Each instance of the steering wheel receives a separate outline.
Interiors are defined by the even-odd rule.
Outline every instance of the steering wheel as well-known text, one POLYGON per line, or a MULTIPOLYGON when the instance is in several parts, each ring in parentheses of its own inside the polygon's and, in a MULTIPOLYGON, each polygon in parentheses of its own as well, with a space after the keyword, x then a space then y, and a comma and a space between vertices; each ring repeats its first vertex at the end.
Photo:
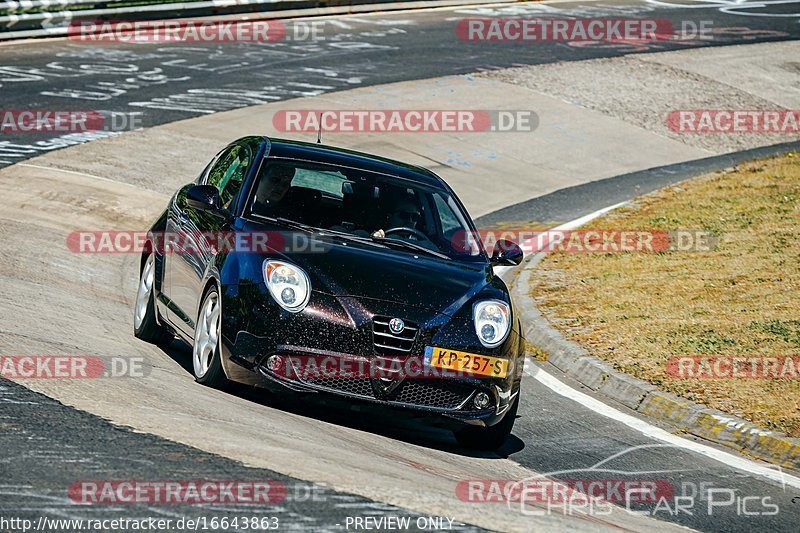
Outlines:
POLYGON ((408 227, 396 227, 384 231, 384 235, 388 237, 392 233, 403 233, 417 237, 417 240, 433 244, 429 237, 417 229, 408 227))

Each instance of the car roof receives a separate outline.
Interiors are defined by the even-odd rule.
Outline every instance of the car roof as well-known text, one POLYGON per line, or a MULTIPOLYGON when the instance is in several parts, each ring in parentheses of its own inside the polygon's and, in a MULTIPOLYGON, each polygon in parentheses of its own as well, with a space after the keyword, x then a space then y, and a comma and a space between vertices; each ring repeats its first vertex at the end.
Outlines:
POLYGON ((299 159, 360 169, 399 177, 422 184, 442 189, 449 190, 444 180, 429 170, 421 167, 369 154, 331 146, 284 139, 267 138, 270 143, 269 152, 265 155, 272 157, 299 159))

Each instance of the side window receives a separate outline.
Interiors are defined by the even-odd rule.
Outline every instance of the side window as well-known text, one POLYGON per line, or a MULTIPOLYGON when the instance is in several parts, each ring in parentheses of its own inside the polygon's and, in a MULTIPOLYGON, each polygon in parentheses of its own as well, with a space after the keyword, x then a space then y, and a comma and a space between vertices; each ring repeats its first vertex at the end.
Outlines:
POLYGON ((462 228, 462 227, 453 211, 449 206, 444 198, 439 194, 437 193, 433 195, 439 216, 442 228, 443 235, 448 235, 449 232, 462 228))
POLYGON ((451 248, 459 254, 463 254, 474 257, 480 255, 481 249, 479 242, 480 238, 479 235, 473 235, 467 230, 468 224, 461 211, 455 203, 452 197, 437 192, 433 194, 434 201, 444 237, 451 242, 451 248))
POLYGON ((251 162, 251 153, 248 147, 239 145, 235 145, 220 157, 214 166, 209 172, 206 183, 217 187, 220 192, 220 196, 223 207, 228 208, 241 187, 245 176, 251 162))

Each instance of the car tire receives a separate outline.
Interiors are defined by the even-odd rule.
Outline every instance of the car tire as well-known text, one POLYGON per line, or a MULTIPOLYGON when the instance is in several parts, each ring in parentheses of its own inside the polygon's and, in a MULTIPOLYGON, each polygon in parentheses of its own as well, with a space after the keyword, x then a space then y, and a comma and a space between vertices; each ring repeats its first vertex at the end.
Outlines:
POLYGON ((212 285, 204 294, 195 325, 195 332, 192 350, 192 366, 194 375, 197 382, 214 388, 222 388, 227 385, 228 381, 221 363, 221 318, 222 311, 220 298, 216 286, 212 285))
POLYGON ((155 269, 155 258, 154 254, 149 254, 141 271, 134 310, 134 335, 144 341, 155 344, 164 344, 172 340, 173 336, 159 324, 157 319, 154 293, 155 269))
POLYGON ((504 418, 497 424, 488 428, 475 426, 466 426, 455 432, 454 433, 457 442, 465 448, 478 450, 493 451, 501 447, 510 435, 514 425, 518 408, 519 400, 519 393, 504 418))

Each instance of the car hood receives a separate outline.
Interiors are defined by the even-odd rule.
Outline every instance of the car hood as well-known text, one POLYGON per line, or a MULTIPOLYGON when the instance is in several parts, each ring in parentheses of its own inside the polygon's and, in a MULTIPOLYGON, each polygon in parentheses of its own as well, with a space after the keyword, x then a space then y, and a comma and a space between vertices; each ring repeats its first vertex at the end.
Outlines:
POLYGON ((487 263, 468 263, 431 257, 425 254, 385 248, 341 240, 336 237, 325 237, 317 241, 319 251, 300 253, 284 254, 285 259, 303 268, 309 276, 313 290, 330 294, 337 297, 351 297, 387 301, 408 306, 421 307, 445 314, 452 314, 487 285, 493 276, 491 268, 487 263))

